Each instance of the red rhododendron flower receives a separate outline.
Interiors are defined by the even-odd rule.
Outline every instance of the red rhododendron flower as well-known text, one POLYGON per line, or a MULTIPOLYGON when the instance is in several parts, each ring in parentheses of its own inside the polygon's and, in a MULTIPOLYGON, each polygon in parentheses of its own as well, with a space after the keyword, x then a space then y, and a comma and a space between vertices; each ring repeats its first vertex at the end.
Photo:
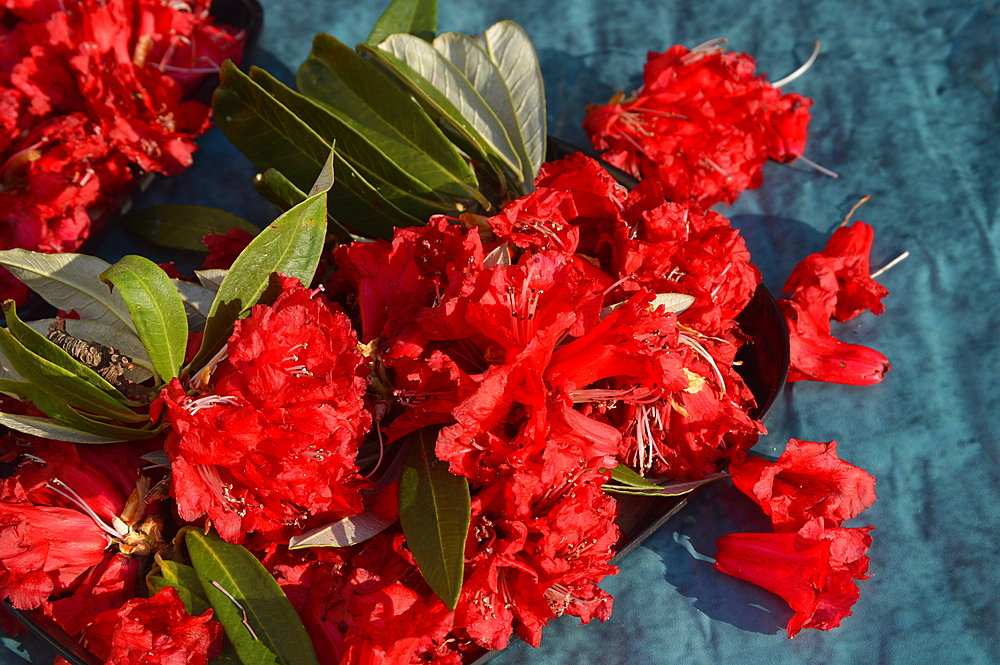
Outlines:
POLYGON ((824 526, 820 518, 809 522, 796 533, 745 533, 729 534, 717 540, 716 566, 720 571, 760 586, 782 597, 795 612, 786 627, 790 638, 804 628, 831 629, 838 626, 843 618, 851 615, 850 609, 861 594, 853 580, 866 579, 869 559, 865 554, 873 541, 868 534, 873 527, 852 528, 824 526))
POLYGON ((210 608, 198 618, 188 615, 175 588, 166 586, 150 598, 132 598, 119 609, 105 611, 98 615, 85 634, 85 644, 90 651, 107 663, 118 665, 205 665, 222 650, 222 624, 212 620, 213 612, 210 608))
POLYGON ((870 308, 876 315, 885 309, 880 300, 889 292, 870 277, 868 255, 873 237, 872 228, 860 221, 837 230, 822 253, 810 255, 793 270, 785 288, 794 292, 779 302, 789 328, 790 354, 789 382, 807 379, 856 385, 868 385, 880 382, 890 366, 885 356, 873 349, 840 341, 831 335, 830 319, 847 320, 870 308))
POLYGON ((840 459, 836 454, 836 442, 822 443, 791 439, 781 457, 775 463, 750 454, 742 462, 731 464, 730 469, 735 486, 759 503, 766 514, 771 516, 774 529, 779 532, 796 531, 812 519, 823 517, 828 525, 840 526, 844 521, 857 516, 875 501, 875 479, 862 469, 840 459))
MULTIPOLYGON (((200 102, 183 100, 181 86, 169 75, 177 74, 190 88, 227 58, 239 59, 244 36, 211 26, 207 2, 165 3, 158 0, 77 0, 70 2, 11 2, 4 33, 0 39, 0 168, 4 186, 0 196, 0 248, 21 248, 45 252, 74 252, 91 233, 92 227, 120 205, 135 177, 143 171, 174 174, 189 166, 195 146, 193 138, 208 129, 208 107, 200 102)), ((16 284, 12 290, 2 289, 4 297, 26 298, 27 291, 16 284)), ((10 281, 0 277, 0 287, 10 281)))
POLYGON ((366 483, 357 476, 354 462, 358 447, 372 420, 364 406, 363 358, 357 350, 357 339, 346 316, 318 294, 302 287, 297 280, 282 278, 283 291, 272 306, 256 305, 250 317, 238 322, 228 345, 228 358, 219 364, 212 377, 214 392, 191 399, 176 380, 166 388, 162 397, 170 427, 165 448, 172 461, 173 493, 182 519, 195 520, 207 515, 225 540, 240 541, 250 532, 261 532, 271 539, 311 518, 333 520, 362 511, 360 490, 366 483))
POLYGON ((583 126, 597 149, 606 151, 601 157, 639 178, 658 178, 671 201, 694 201, 706 208, 721 200, 731 204, 743 190, 758 187, 762 180, 761 167, 768 158, 784 162, 792 161, 803 154, 812 101, 797 94, 783 94, 766 81, 763 75, 755 76, 755 61, 745 53, 726 53, 716 39, 691 50, 677 44, 662 54, 650 53, 644 71, 644 84, 630 99, 619 93, 605 106, 590 106, 583 126))
POLYGON ((202 270, 217 269, 229 269, 239 255, 253 239, 253 235, 240 228, 232 228, 224 234, 212 233, 203 237, 202 242, 210 253, 205 259, 201 267, 202 270))
POLYGON ((853 318, 868 309, 878 316, 885 308, 881 301, 889 291, 870 277, 869 257, 874 237, 874 229, 866 223, 859 221, 847 226, 842 226, 833 233, 822 252, 810 255, 794 268, 784 287, 784 291, 793 293, 799 289, 814 285, 826 285, 830 273, 836 280, 836 305, 832 317, 842 322, 853 318))
POLYGON ((140 460, 135 452, 125 445, 112 445, 100 452, 91 447, 63 442, 39 440, 33 446, 18 471, 0 485, 0 596, 9 598, 18 609, 33 609, 52 599, 61 604, 54 617, 74 634, 83 625, 77 623, 83 610, 70 608, 76 601, 56 600, 85 588, 85 595, 100 604, 99 596, 111 597, 126 588, 130 594, 134 588, 137 566, 124 565, 128 560, 109 550, 112 545, 129 552, 140 546, 148 553, 150 542, 146 535, 131 529, 143 516, 141 509, 127 515, 127 502, 136 485, 140 460))

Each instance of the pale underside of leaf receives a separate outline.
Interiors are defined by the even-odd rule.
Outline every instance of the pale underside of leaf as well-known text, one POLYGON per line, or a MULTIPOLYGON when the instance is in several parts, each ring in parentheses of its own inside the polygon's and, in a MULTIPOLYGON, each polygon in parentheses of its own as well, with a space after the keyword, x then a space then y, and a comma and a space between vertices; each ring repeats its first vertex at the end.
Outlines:
POLYGON ((173 282, 184 304, 189 328, 190 331, 195 332, 202 330, 215 297, 216 289, 210 289, 188 281, 174 279, 173 282))
POLYGON ((509 90, 528 155, 530 174, 526 181, 531 182, 544 161, 545 155, 547 129, 546 124, 546 105, 543 79, 535 50, 525 31, 518 25, 510 21, 501 21, 488 28, 483 35, 487 53, 496 65, 509 90))
POLYGON ((500 157, 511 172, 520 176, 523 172, 519 158, 501 122, 480 95, 462 73, 431 45, 413 35, 397 34, 389 37, 379 45, 379 49, 400 59, 429 82, 446 97, 492 150, 500 157))
POLYGON ((219 287, 224 279, 228 270, 224 269, 210 269, 206 270, 195 270, 194 273, 202 287, 217 293, 219 287))
POLYGON ((289 544, 289 549, 298 549, 312 547, 346 547, 367 540, 390 526, 393 522, 383 521, 370 512, 364 512, 358 515, 348 517, 338 521, 312 530, 290 539, 289 544))
POLYGON ((109 438, 88 434, 59 423, 53 419, 0 413, 0 424, 17 431, 43 438, 53 439, 78 443, 97 444, 117 442, 122 439, 109 438))
POLYGON ((433 42, 433 47, 446 58, 463 74, 493 111, 502 124, 522 164, 524 181, 530 183, 534 178, 528 153, 511 94, 498 68, 485 51, 469 36, 454 32, 440 34, 433 42))
POLYGON ((99 275, 111 265, 99 258, 78 254, 43 254, 20 249, 0 250, 0 264, 7 269, 50 304, 58 309, 77 312, 81 319, 101 321, 121 328, 135 330, 123 298, 99 280, 99 275))

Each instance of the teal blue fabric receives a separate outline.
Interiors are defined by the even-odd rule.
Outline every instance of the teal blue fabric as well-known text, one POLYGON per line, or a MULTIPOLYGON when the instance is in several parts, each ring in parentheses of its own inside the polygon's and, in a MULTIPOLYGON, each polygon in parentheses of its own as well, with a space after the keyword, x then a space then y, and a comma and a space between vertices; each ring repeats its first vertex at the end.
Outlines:
MULTIPOLYGON (((710 0, 706 2, 597 0, 532 0, 508 1, 440 0, 440 28, 474 33, 505 17, 522 24, 537 45, 546 79, 550 133, 581 144, 583 107, 637 86, 646 51, 728 36, 731 49, 752 53, 773 81, 804 62, 815 39, 823 41, 823 53, 811 71, 785 88, 815 99, 807 157, 839 173, 835 180, 798 165, 767 165, 763 187, 744 194, 735 206, 717 208, 742 229, 768 285, 777 292, 793 264, 820 248, 851 206, 866 194, 873 199, 854 216, 875 226, 872 266, 881 266, 906 249, 912 256, 880 279, 891 291, 882 317, 867 314, 836 329, 841 338, 876 348, 888 356, 894 368, 879 386, 855 387, 806 382, 791 385, 779 400, 757 450, 776 457, 790 437, 837 442, 841 456, 877 476, 878 501, 852 525, 875 525, 870 580, 859 582, 861 598, 841 627, 830 632, 807 630, 789 642, 782 630, 791 613, 783 601, 751 585, 716 572, 705 559, 715 554, 714 540, 725 533, 769 530, 758 509, 730 486, 720 483, 699 493, 679 515, 622 562, 619 573, 603 585, 615 598, 615 614, 607 623, 582 626, 569 617, 548 628, 539 651, 518 643, 496 658, 495 665, 557 665, 766 663, 772 665, 949 663, 1000 663, 1000 352, 1000 3, 981 0, 828 0, 820 2, 710 0)), ((372 0, 269 0, 260 46, 248 59, 287 80, 308 51, 312 33, 323 30, 349 43, 363 40, 384 2, 372 0)), ((265 225, 273 214, 249 186, 253 168, 215 131, 204 139, 194 167, 181 177, 159 180, 136 202, 139 207, 166 201, 218 205, 265 225)), ((119 231, 102 235, 99 251, 108 258, 152 250, 119 231)), ((23 663, 13 652, 0 650, 2 663, 23 663)), ((34 642, 3 643, 31 650, 34 642)))

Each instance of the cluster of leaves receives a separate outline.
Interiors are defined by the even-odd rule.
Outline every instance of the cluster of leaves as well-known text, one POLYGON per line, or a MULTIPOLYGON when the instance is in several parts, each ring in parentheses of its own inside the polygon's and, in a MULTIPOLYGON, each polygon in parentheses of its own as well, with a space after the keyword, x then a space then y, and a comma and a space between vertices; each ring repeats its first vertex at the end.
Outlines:
POLYGON ((129 395, 98 373, 102 366, 89 366, 45 336, 53 319, 22 323, 11 300, 4 304, 8 327, 0 332, 0 363, 5 374, 0 378, 0 392, 31 402, 45 417, 0 412, 0 424, 31 435, 80 443, 103 443, 151 438, 161 430, 150 420, 147 407, 163 385, 175 377, 193 374, 215 356, 228 340, 234 321, 247 315, 255 304, 272 302, 277 293, 276 274, 280 272, 308 283, 316 270, 326 234, 326 192, 332 177, 332 153, 315 189, 304 201, 278 218, 252 241, 229 271, 200 271, 200 285, 170 278, 159 266, 144 257, 129 255, 112 266, 98 258, 75 254, 48 255, 17 249, 0 251, 0 263, 57 309, 76 312, 80 320, 66 320, 66 334, 88 344, 110 349, 132 361, 122 367, 126 380, 146 389, 129 395), (202 330, 200 349, 189 362, 184 363, 190 330, 202 330))
POLYGON ((262 170, 253 182, 260 193, 285 210, 305 199, 304 191, 317 177, 334 143, 336 180, 329 193, 329 209, 336 211, 331 229, 343 235, 390 238, 394 227, 422 225, 431 214, 494 213, 504 202, 527 192, 544 158, 546 131, 544 90, 537 56, 524 30, 508 20, 497 23, 475 38, 451 32, 436 36, 436 3, 395 0, 385 12, 366 42, 353 50, 328 34, 316 35, 310 55, 296 75, 297 93, 258 67, 245 74, 230 61, 223 65, 213 102, 214 118, 228 138, 262 170))

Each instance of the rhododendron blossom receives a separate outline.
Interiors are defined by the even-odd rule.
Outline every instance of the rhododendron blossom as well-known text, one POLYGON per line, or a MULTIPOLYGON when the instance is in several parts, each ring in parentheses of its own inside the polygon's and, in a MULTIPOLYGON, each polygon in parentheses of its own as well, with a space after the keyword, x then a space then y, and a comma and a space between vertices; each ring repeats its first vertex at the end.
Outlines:
MULTIPOLYGON (((4 185, 0 194, 0 249, 21 248, 45 252, 72 252, 90 235, 92 228, 117 208, 142 172, 177 174, 191 164, 195 137, 209 128, 208 107, 201 102, 183 99, 184 93, 217 69, 226 58, 240 59, 244 34, 212 25, 208 2, 167 3, 156 0, 68 0, 64 2, 8 2, 7 28, 0 35, 0 169, 4 185)), ((3 271, 0 288, 4 298, 26 299, 27 290, 3 271)))
POLYGON ((832 336, 830 319, 845 321, 868 309, 877 314, 885 310, 880 300, 889 292, 870 277, 868 256, 873 238, 873 229, 862 221, 843 227, 834 233, 823 252, 811 255, 796 266, 784 288, 792 294, 779 302, 789 328, 790 352, 789 382, 807 379, 857 385, 868 385, 880 382, 891 366, 884 355, 873 349, 840 341, 832 336))
POLYGON ((165 390, 160 400, 171 428, 164 446, 172 461, 173 493, 181 518, 195 521, 206 515, 224 539, 237 542, 253 531, 273 538, 310 520, 331 520, 362 512, 360 489, 365 486, 354 463, 359 443, 371 425, 371 416, 364 406, 363 358, 357 349, 357 339, 346 316, 319 294, 302 287, 297 280, 282 278, 282 291, 273 305, 257 305, 248 318, 238 322, 227 346, 227 358, 218 364, 210 380, 213 391, 190 398, 176 379, 165 390))
POLYGON ((853 581, 866 579, 869 560, 866 553, 873 539, 868 535, 872 527, 853 528, 825 526, 821 517, 807 523, 797 532, 767 534, 741 533, 725 535, 717 541, 716 567, 722 572, 763 587, 784 599, 795 612, 787 626, 788 637, 793 637, 803 628, 831 629, 840 625, 842 619, 851 615, 850 609, 861 594, 853 581))
POLYGON ((677 44, 661 54, 650 51, 643 75, 644 85, 628 98, 619 92, 607 105, 589 107, 583 127, 605 160, 639 178, 658 178, 669 201, 693 201, 706 208, 722 200, 731 205, 743 190, 759 187, 762 181, 762 166, 769 158, 781 162, 794 161, 804 151, 812 101, 797 94, 784 94, 766 81, 764 75, 755 75, 755 60, 746 53, 726 53, 715 39, 692 50, 677 44))
POLYGON ((874 478, 860 468, 840 459, 836 454, 836 442, 822 443, 791 439, 781 457, 774 463, 752 454, 739 463, 731 465, 730 470, 735 486, 759 503, 766 514, 770 516, 775 530, 780 532, 797 531, 809 520, 821 517, 829 524, 839 526, 846 520, 854 518, 875 501, 874 478))
POLYGON ((86 632, 84 641, 89 651, 107 663, 137 665, 205 665, 222 650, 222 625, 212 619, 214 612, 210 609, 197 618, 188 614, 174 587, 165 587, 149 598, 133 598, 119 608, 98 614, 86 632))

